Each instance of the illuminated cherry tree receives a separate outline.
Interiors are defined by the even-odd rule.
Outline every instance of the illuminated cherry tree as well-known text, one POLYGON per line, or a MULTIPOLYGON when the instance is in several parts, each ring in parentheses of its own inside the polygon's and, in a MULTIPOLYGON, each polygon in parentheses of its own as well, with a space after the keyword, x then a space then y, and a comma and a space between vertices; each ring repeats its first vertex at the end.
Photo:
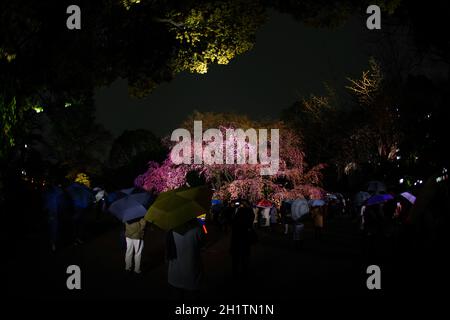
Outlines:
MULTIPOLYGON (((323 190, 320 186, 322 178, 321 170, 325 165, 318 165, 310 169, 304 160, 305 156, 302 150, 302 139, 293 131, 280 122, 273 123, 268 127, 280 129, 279 156, 279 168, 277 173, 273 175, 261 175, 262 163, 250 164, 225 164, 193 164, 174 164, 169 154, 166 160, 160 164, 151 161, 147 171, 136 178, 135 183, 138 187, 159 192, 170 190, 186 184, 186 176, 188 172, 195 171, 202 175, 214 190, 214 197, 221 199, 247 198, 253 202, 265 198, 279 204, 282 199, 292 199, 305 197, 314 199, 323 197, 323 190)), ((248 143, 246 150, 246 156, 258 152, 257 148, 248 143)), ((226 127, 219 126, 220 131, 225 133, 226 129, 236 128, 231 125, 226 127)), ((271 146, 272 142, 268 136, 268 153, 271 153, 271 146)), ((203 142, 203 147, 208 143, 203 142)), ((236 157, 237 149, 234 149, 236 157)), ((172 141, 171 148, 174 145, 172 141)))

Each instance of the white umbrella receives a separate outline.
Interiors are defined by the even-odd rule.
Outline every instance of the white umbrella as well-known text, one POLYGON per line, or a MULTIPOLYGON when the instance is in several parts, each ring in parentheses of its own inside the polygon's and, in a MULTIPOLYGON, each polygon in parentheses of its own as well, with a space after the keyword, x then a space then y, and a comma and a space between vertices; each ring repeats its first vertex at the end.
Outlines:
POLYGON ((414 204, 416 200, 416 197, 410 193, 408 192, 404 192, 400 194, 400 195, 406 199, 412 204, 414 204))

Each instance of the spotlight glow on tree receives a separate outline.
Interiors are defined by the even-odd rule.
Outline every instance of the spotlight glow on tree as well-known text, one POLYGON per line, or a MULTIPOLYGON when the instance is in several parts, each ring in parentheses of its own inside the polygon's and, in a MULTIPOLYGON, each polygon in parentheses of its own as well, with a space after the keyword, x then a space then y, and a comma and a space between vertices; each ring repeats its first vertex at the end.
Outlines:
MULTIPOLYGON (((163 192, 185 185, 187 172, 195 171, 202 175, 215 191, 215 198, 225 199, 246 198, 252 201, 256 201, 265 198, 278 203, 283 199, 290 199, 307 197, 312 198, 321 198, 324 191, 320 188, 322 177, 321 170, 325 165, 318 165, 309 169, 304 160, 305 155, 302 150, 302 138, 279 121, 266 126, 280 129, 280 166, 277 174, 269 176, 261 176, 261 163, 251 164, 193 164, 185 164, 175 165, 170 158, 170 153, 162 164, 150 162, 147 172, 137 177, 135 181, 136 186, 149 190, 153 190, 157 192, 163 192)), ((239 125, 217 126, 224 134, 227 129, 236 129, 239 125)), ((215 122, 222 116, 219 114, 210 119, 210 124, 215 122)), ((248 152, 257 152, 249 147, 248 152)))
POLYGON ((90 188, 91 184, 89 177, 84 173, 78 173, 75 179, 75 182, 82 184, 89 188, 90 188))

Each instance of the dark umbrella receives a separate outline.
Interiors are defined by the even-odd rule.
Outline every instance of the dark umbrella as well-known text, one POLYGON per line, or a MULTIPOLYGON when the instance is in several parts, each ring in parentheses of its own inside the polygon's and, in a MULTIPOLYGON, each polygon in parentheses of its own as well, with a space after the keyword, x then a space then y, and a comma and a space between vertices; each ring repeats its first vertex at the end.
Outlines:
POLYGON ((369 205, 374 205, 383 203, 394 199, 394 198, 392 195, 388 194, 378 194, 371 197, 367 200, 366 205, 371 206, 369 205))
POLYGON ((354 201, 355 205, 359 206, 363 204, 366 200, 370 198, 371 196, 368 192, 360 191, 355 196, 354 201))
POLYGON ((129 195, 139 193, 143 193, 147 192, 145 190, 133 187, 130 188, 124 189, 123 189, 109 193, 108 194, 106 198, 106 202, 107 206, 111 205, 112 203, 129 195))
POLYGON ((65 194, 63 190, 59 187, 53 186, 50 189, 45 192, 44 197, 44 203, 45 207, 49 212, 56 213, 63 207, 67 206, 65 194))
POLYGON ((149 193, 145 192, 141 192, 127 195, 117 200, 111 204, 108 210, 116 217, 123 222, 129 221, 135 219, 143 217, 146 214, 148 206, 151 204, 152 197, 149 193))
POLYGON ((174 228, 173 231, 181 235, 184 235, 188 231, 194 228, 198 227, 202 227, 205 234, 207 233, 206 228, 203 221, 199 221, 202 219, 198 219, 194 220, 192 219, 185 223, 184 223, 181 225, 174 228))
POLYGON ((90 206, 94 201, 94 195, 92 191, 87 187, 81 184, 77 183, 73 183, 67 187, 67 191, 74 205, 75 206, 79 208, 86 208, 90 206))
POLYGON ((143 191, 141 190, 140 190, 134 187, 130 187, 132 188, 122 189, 118 192, 120 192, 126 195, 130 195, 135 193, 139 193, 143 191))
POLYGON ((127 195, 119 191, 115 191, 113 192, 108 193, 105 200, 108 207, 113 203, 118 200, 126 196, 127 195))
POLYGON ((384 192, 386 192, 386 187, 384 183, 380 181, 369 181, 367 185, 367 191, 370 193, 380 194, 384 192))
POLYGON ((212 191, 206 186, 198 186, 200 187, 188 188, 184 187, 177 189, 161 193, 149 209, 145 217, 146 220, 155 224, 165 230, 173 229, 183 224, 196 217, 209 211, 211 204, 212 191))

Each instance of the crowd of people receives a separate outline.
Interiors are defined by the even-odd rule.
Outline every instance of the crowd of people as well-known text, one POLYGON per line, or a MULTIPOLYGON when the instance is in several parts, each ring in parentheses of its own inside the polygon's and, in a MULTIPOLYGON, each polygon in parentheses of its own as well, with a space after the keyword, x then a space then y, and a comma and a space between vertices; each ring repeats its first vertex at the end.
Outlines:
MULTIPOLYGON (((413 233, 411 213, 414 207, 415 197, 409 193, 394 195, 384 192, 364 192, 356 194, 354 199, 337 194, 329 194, 323 199, 305 199, 283 200, 278 206, 268 200, 252 203, 245 199, 227 201, 213 200, 210 212, 210 221, 218 226, 226 235, 231 231, 229 249, 233 279, 240 281, 247 278, 252 247, 258 240, 257 229, 264 228, 275 233, 278 225, 291 240, 295 248, 302 249, 305 238, 305 223, 312 224, 314 239, 321 243, 327 220, 340 216, 357 219, 363 239, 365 253, 377 254, 388 247, 399 247, 410 241, 413 233)), ((199 289, 203 272, 201 260, 201 249, 205 241, 205 231, 195 218, 180 226, 166 232, 166 259, 168 263, 168 282, 177 297, 195 296, 199 289)), ((54 180, 45 194, 45 204, 48 214, 51 248, 56 251, 63 223, 70 225, 70 238, 76 244, 82 244, 84 235, 83 226, 83 219, 88 210, 107 211, 109 206, 105 191, 98 189, 82 202, 70 188, 87 188, 79 184, 65 188, 54 180)), ((125 262, 125 271, 131 274, 142 274, 141 265, 144 242, 144 236, 147 224, 144 218, 139 218, 124 222, 125 262)))
POLYGON ((76 185, 87 190, 86 195, 90 195, 84 201, 80 201, 71 195, 71 186, 64 187, 62 182, 55 179, 49 181, 49 186, 44 194, 44 207, 48 216, 49 232, 50 244, 52 251, 56 251, 57 248, 64 243, 70 242, 74 244, 82 244, 85 236, 84 221, 88 211, 92 208, 95 201, 94 193, 84 186, 80 184, 76 185))

